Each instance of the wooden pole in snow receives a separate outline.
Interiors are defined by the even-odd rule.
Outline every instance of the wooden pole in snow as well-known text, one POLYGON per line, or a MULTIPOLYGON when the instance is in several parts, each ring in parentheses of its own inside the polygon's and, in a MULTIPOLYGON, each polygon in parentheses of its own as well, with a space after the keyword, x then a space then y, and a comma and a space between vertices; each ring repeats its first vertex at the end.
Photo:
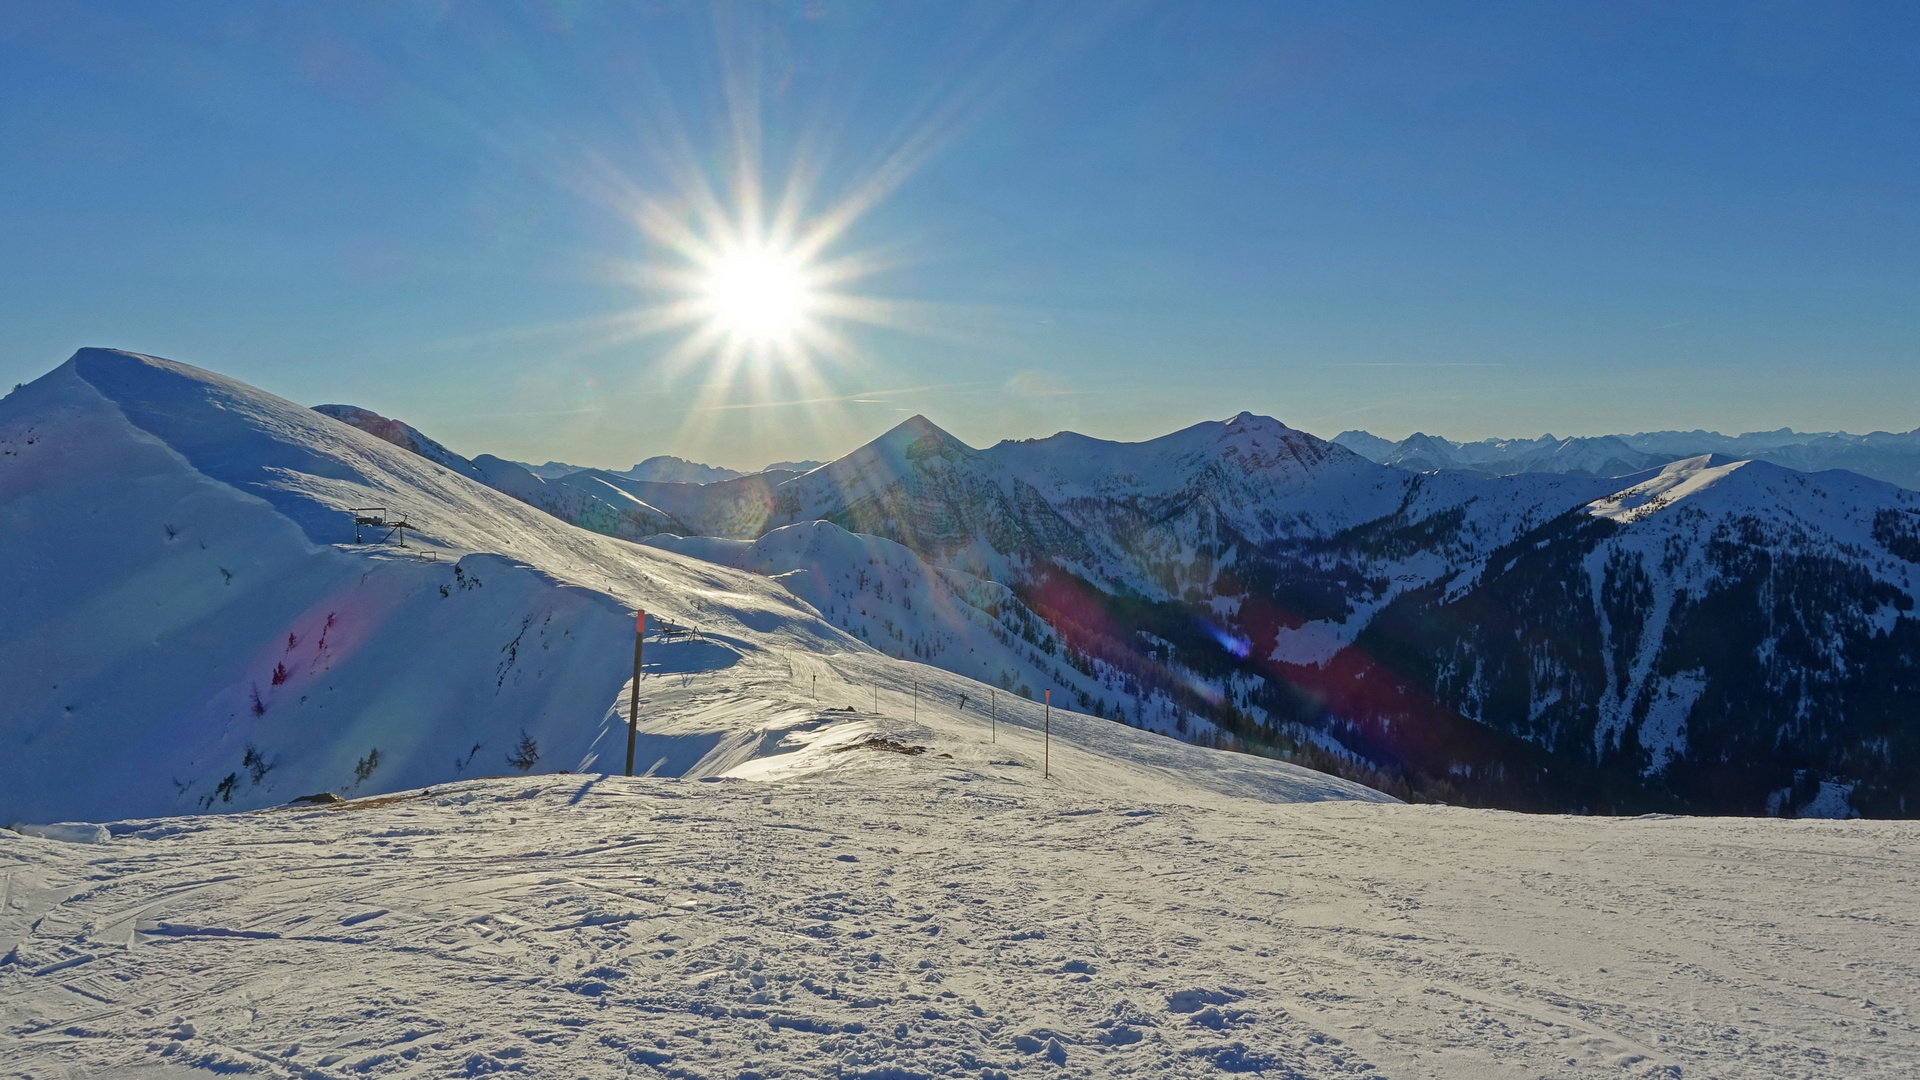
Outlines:
POLYGON ((629 726, 626 755, 625 775, 631 777, 634 773, 634 758, 637 735, 637 711, 639 684, 641 679, 642 665, 642 652, 645 622, 645 610, 638 610, 636 618, 636 631, 634 655, 632 692, 630 697, 629 726))
POLYGON ((918 683, 914 680, 913 687, 913 720, 917 725, 917 705, 918 683))
POLYGON ((990 706, 991 710, 990 729, 990 742, 997 742, 997 691, 990 690, 990 706))
POLYGON ((1045 692, 1045 738, 1043 756, 1043 779, 1050 778, 1050 735, 1051 693, 1050 689, 1045 692))

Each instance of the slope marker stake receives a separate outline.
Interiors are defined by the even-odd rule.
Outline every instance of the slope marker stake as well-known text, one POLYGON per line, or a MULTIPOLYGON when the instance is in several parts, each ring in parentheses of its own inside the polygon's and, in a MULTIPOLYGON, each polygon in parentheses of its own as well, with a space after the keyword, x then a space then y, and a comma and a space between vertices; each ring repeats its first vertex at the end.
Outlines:
POLYGON ((1045 692, 1045 726, 1043 760, 1043 779, 1050 779, 1050 737, 1051 693, 1050 689, 1045 692))
POLYGON ((646 614, 643 609, 637 611, 636 622, 632 689, 630 697, 629 724, 625 769, 625 776, 633 777, 635 746, 637 735, 637 714, 639 685, 642 671, 642 652, 646 614))

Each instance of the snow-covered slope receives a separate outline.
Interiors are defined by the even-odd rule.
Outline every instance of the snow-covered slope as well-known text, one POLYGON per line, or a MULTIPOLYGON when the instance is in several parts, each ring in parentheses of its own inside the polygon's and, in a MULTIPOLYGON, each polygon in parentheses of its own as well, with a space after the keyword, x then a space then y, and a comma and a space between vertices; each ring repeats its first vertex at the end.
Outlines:
POLYGON ((1671 463, 1654 475, 1593 502, 1585 508, 1588 514, 1624 524, 1637 522, 1671 506, 1676 502, 1714 486, 1737 470, 1752 463, 1716 455, 1702 455, 1671 463))
POLYGON ((480 455, 471 462, 478 480, 572 525, 605 535, 634 541, 667 529, 689 530, 672 515, 646 503, 597 470, 579 469, 549 480, 534 474, 519 465, 488 455, 480 455))
POLYGON ((114 822, 100 843, 66 843, 0 832, 0 1072, 24 1076, 377 1078, 506 1075, 570 1077, 1308 1077, 1897 1080, 1920 1059, 1920 830, 1912 823, 1579 817, 1340 802, 1290 806, 1211 798, 1151 779, 1095 795, 1041 783, 977 728, 938 751, 847 750, 833 768, 798 781, 704 783, 580 776, 480 780, 332 809, 114 822))
MULTIPOLYGON (((980 694, 977 683, 879 655, 766 578, 578 529, 421 456, 311 410, 197 368, 135 354, 91 348, 0 402, 0 525, 7 618, 0 625, 0 742, 0 819, 41 820, 257 807, 317 791, 376 792, 501 771, 534 749, 537 769, 607 770, 623 757, 635 605, 699 629, 700 634, 649 644, 640 768, 675 774, 719 773, 792 748, 787 735, 831 741, 880 730, 917 679, 935 701, 980 694), (353 544, 352 507, 380 507, 413 523, 406 545, 353 544), (815 678, 857 707, 877 689, 884 714, 828 715, 798 691, 815 678)), ((1293 797, 1376 797, 1361 788, 1279 763, 1203 751, 1112 723, 1057 714, 1054 753, 1081 754, 1083 782, 1123 784, 1141 768, 1162 776, 1197 765, 1196 788, 1293 797)), ((1040 722, 1039 707, 1020 701, 1002 713, 1016 733, 1040 722)), ((833 760, 795 750, 788 763, 833 760)))
POLYGON ((665 529, 688 530, 685 525, 627 492, 610 479, 613 474, 552 462, 536 467, 483 454, 470 461, 453 453, 408 425, 356 406, 323 405, 313 407, 318 411, 449 468, 574 525, 610 536, 636 541, 665 529))
MULTIPOLYGON (((1210 736, 1213 727, 1163 694, 1151 693, 1105 665, 1072 656, 1052 628, 1030 611, 1007 586, 955 570, 937 568, 904 546, 879 537, 849 533, 827 521, 812 521, 775 529, 755 541, 663 535, 647 539, 646 543, 772 578, 823 615, 827 621, 883 651, 977 679, 1003 694, 1043 701, 1049 691, 1057 704, 1154 730, 1196 737, 1210 736)), ((975 696, 974 709, 989 707, 975 696)))
POLYGON ((748 475, 665 456, 647 459, 628 471, 603 470, 550 461, 541 467, 482 454, 470 461, 455 455, 408 425, 353 406, 326 405, 315 409, 396 445, 420 454, 574 525, 609 536, 636 541, 665 532, 681 535, 758 536, 772 521, 772 487, 819 463, 776 463, 760 473, 748 475))

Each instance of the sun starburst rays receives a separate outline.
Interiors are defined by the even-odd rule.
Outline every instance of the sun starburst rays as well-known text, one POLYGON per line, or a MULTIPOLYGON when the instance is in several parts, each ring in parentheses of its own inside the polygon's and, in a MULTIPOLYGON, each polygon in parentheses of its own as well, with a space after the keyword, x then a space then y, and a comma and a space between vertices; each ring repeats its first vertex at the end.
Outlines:
POLYGON ((855 412, 868 415, 894 383, 887 360, 897 335, 987 348, 998 324, 966 306, 879 296, 894 271, 950 255, 951 243, 932 239, 937 222, 883 241, 875 211, 944 149, 1009 81, 1035 28, 1022 17, 1004 49, 995 36, 969 42, 961 52, 978 60, 946 70, 919 99, 903 102, 885 146, 847 147, 849 98, 823 97, 811 118, 794 112, 764 82, 771 63, 764 22, 734 9, 716 9, 714 38, 720 60, 715 108, 694 125, 654 87, 636 94, 627 148, 641 152, 637 160, 605 146, 565 155, 564 183, 632 229, 639 251, 601 264, 636 300, 612 317, 581 322, 569 355, 605 354, 641 342, 628 386, 678 415, 680 443, 700 444, 724 415, 732 428, 813 426, 825 441, 839 443, 855 412), (777 122, 769 125, 761 111, 779 99, 777 122))
POLYGON ((890 301, 854 292, 852 288, 890 261, 856 252, 826 255, 858 218, 839 205, 810 220, 802 210, 815 175, 797 167, 780 193, 769 199, 754 169, 735 173, 725 198, 706 175, 689 170, 672 200, 640 196, 631 203, 628 218, 650 247, 652 257, 631 267, 629 279, 653 301, 634 312, 630 325, 636 336, 680 334, 659 363, 669 377, 699 376, 702 402, 738 386, 744 373, 751 388, 807 397, 826 395, 825 369, 858 366, 858 355, 844 329, 849 323, 893 324, 890 301))

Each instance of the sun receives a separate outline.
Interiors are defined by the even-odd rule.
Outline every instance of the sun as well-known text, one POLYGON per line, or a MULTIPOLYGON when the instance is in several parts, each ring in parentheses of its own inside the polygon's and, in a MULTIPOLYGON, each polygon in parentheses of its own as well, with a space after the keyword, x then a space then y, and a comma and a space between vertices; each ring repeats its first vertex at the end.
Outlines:
POLYGON ((877 370, 877 359, 866 351, 865 332, 929 332, 933 306, 874 295, 864 287, 879 275, 913 261, 904 242, 854 245, 854 226, 912 171, 920 154, 900 150, 870 176, 856 179, 838 198, 817 199, 818 162, 798 158, 783 183, 766 184, 755 145, 742 145, 738 163, 718 174, 703 161, 665 159, 664 184, 645 188, 614 172, 600 172, 596 180, 642 244, 635 256, 611 261, 614 278, 632 286, 643 302, 606 320, 605 345, 660 335, 679 339, 650 358, 650 366, 669 382, 688 380, 701 384, 693 411, 829 402, 843 396, 834 380, 848 372, 877 370))
POLYGON ((815 296, 808 280, 808 268, 798 256, 765 246, 743 246, 716 253, 704 270, 699 299, 712 326, 741 345, 775 345, 790 341, 802 330, 814 308, 815 296))

